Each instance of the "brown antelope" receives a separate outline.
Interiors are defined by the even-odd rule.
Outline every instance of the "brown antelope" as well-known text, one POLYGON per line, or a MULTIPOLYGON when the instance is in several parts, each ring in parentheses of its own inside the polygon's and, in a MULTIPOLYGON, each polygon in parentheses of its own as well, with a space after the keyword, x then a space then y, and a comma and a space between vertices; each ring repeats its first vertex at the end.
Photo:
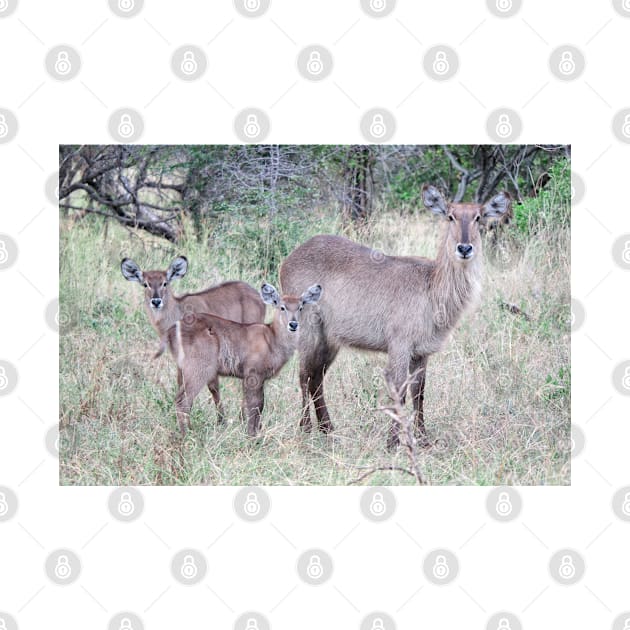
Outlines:
MULTIPOLYGON (((177 321, 198 312, 208 312, 237 322, 250 323, 264 323, 265 309, 256 290, 245 282, 237 281, 226 282, 197 293, 193 293, 177 296, 172 293, 170 286, 172 281, 183 277, 187 273, 188 263, 186 257, 180 256, 174 259, 166 271, 142 271, 134 261, 128 258, 123 259, 121 263, 122 275, 129 281, 139 282, 145 289, 145 306, 150 322, 160 338, 160 345, 155 357, 161 356, 166 347, 166 332, 177 321)), ((216 404, 220 421, 219 391, 209 388, 216 404)), ((178 384, 181 385, 181 374, 178 369, 178 384)))
MULTIPOLYGON (((328 432, 333 429, 324 397, 323 378, 342 346, 388 353, 388 365, 384 373, 389 387, 404 405, 407 383, 412 395, 417 437, 426 445, 423 409, 425 380, 428 357, 440 349, 465 309, 479 295, 482 272, 481 240, 478 229, 481 220, 504 215, 511 208, 510 196, 502 191, 484 205, 465 203, 448 203, 434 186, 424 185, 423 200, 426 208, 445 219, 444 233, 436 260, 419 257, 388 256, 338 236, 326 235, 315 236, 292 252, 281 266, 280 277, 283 290, 290 293, 318 279, 325 293, 318 306, 319 317, 311 317, 301 332, 299 344, 303 410, 300 424, 306 431, 311 429, 310 403, 312 399, 320 431, 328 432)), ((387 446, 393 448, 399 443, 398 424, 393 421, 387 446)))
MULTIPOLYGON (((299 297, 287 295, 281 297, 272 285, 264 284, 260 292, 263 302, 277 309, 271 324, 249 324, 239 323, 205 313, 196 313, 177 322, 167 332, 168 347, 182 374, 182 380, 176 399, 177 419, 182 435, 190 425, 190 412, 193 402, 206 383, 211 391, 218 391, 218 376, 233 376, 243 380, 242 417, 247 419, 248 434, 253 437, 257 434, 264 405, 264 382, 276 375, 293 354, 297 346, 299 323, 304 305, 317 303, 323 291, 319 285, 312 286, 299 297)), ((215 399, 219 410, 220 401, 215 399)))

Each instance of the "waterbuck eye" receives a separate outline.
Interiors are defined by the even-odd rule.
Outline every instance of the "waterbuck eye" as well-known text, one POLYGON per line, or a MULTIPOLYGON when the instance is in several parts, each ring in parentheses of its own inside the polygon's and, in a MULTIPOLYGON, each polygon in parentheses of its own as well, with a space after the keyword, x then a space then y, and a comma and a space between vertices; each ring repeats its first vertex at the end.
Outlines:
POLYGON ((448 220, 452 222, 453 221, 455 220, 455 217, 452 215, 448 215, 448 220))
POLYGON ((480 215, 478 215, 475 217, 475 221, 478 222, 480 221, 480 215))
POLYGON ((149 288, 149 286, 147 282, 145 282, 144 285, 145 288, 149 288))
POLYGON ((280 310, 282 311, 286 311, 286 309, 284 305, 282 305, 281 307, 280 305, 280 310))

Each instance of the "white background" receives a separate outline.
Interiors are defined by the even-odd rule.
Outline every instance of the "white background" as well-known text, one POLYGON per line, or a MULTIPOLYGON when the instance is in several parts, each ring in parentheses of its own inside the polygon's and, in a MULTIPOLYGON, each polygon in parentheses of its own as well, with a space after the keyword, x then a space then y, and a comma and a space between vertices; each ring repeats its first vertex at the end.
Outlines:
POLYGON ((525 1, 515 17, 496 18, 482 0, 400 0, 392 14, 378 20, 363 14, 359 2, 274 0, 266 15, 252 20, 239 15, 231 2, 147 2, 138 16, 124 20, 111 12, 106 1, 21 2, 14 14, 0 19, 0 107, 11 110, 20 122, 16 138, 0 147, 0 231, 16 239, 20 257, 10 269, 0 272, 0 357, 16 365, 20 381, 11 395, 0 397, 0 483, 19 494, 17 516, 0 524, 0 610, 15 616, 21 630, 49 627, 69 629, 102 628, 121 610, 136 611, 147 628, 230 628, 241 612, 258 609, 270 619, 273 630, 356 628, 370 610, 386 610, 401 628, 483 628, 497 610, 513 611, 529 629, 610 628, 615 617, 629 608, 630 525, 617 518, 610 507, 613 492, 630 483, 628 401, 611 384, 614 365, 629 358, 627 326, 629 308, 628 273, 614 263, 612 241, 629 230, 627 185, 630 147, 619 141, 611 128, 614 114, 629 105, 630 19, 617 14, 611 2, 525 1), (56 459, 47 452, 43 436, 57 421, 58 336, 44 322, 45 306, 58 295, 58 215, 44 191, 45 180, 57 169, 58 143, 112 143, 106 125, 112 110, 127 106, 140 111, 145 125, 141 143, 234 143, 233 117, 247 106, 259 107, 271 117, 270 142, 361 143, 360 114, 373 107, 388 108, 398 122, 394 143, 487 143, 486 120, 491 111, 504 105, 518 112, 524 124, 518 142, 572 143, 574 170, 586 181, 586 195, 572 210, 572 293, 586 308, 586 322, 572 337, 573 422, 586 432, 586 448, 573 460, 572 487, 519 489, 524 505, 518 520, 503 524, 490 519, 484 504, 489 488, 408 488, 395 490, 398 507, 393 517, 380 525, 365 521, 359 510, 360 488, 271 488, 272 511, 261 524, 239 521, 232 508, 233 488, 142 488, 146 511, 129 525, 113 520, 107 509, 108 488, 58 488, 56 459), (294 565, 300 550, 320 546, 332 554, 336 570, 328 584, 314 588, 299 582, 294 565), (169 563, 174 553, 185 546, 202 549, 208 561, 208 576, 199 586, 185 587, 172 580, 169 563), (426 583, 421 559, 436 546, 454 550, 462 568, 456 582, 440 588, 426 583), (54 585, 43 572, 46 555, 60 546, 76 550, 84 567, 79 581, 67 587, 54 585), (560 547, 573 547, 586 558, 586 576, 575 586, 560 586, 549 577, 548 558, 560 547), (208 55, 208 68, 203 79, 185 84, 171 73, 170 56, 179 45, 198 44, 208 55), (320 83, 304 81, 294 63, 300 48, 316 42, 331 49, 334 72, 320 83), (54 82, 43 66, 46 52, 61 42, 77 47, 83 60, 80 74, 70 82, 54 82), (440 42, 456 48, 461 63, 456 77, 436 83, 423 72, 423 51, 440 42), (551 50, 566 42, 578 47, 586 57, 586 71, 576 81, 560 82, 548 69, 551 50))

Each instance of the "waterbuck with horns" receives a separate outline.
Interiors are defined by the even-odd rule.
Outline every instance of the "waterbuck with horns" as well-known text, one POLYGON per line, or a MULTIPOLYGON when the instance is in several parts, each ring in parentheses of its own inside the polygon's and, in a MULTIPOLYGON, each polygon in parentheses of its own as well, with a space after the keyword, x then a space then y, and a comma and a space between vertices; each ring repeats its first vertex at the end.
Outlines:
MULTIPOLYGON (((445 220, 444 232, 436 259, 411 256, 388 256, 339 236, 327 235, 315 236, 294 250, 281 265, 280 278, 283 291, 290 293, 317 280, 321 284, 325 294, 318 306, 319 318, 311 317, 300 334, 300 381, 303 405, 300 426, 307 430, 311 429, 310 400, 314 404, 319 429, 326 433, 333 429, 324 396, 323 377, 342 346, 388 353, 388 363, 385 374, 390 391, 404 404, 408 385, 412 396, 416 434, 421 444, 428 444, 424 423, 423 401, 428 357, 440 349, 466 308, 479 295, 482 272, 482 255, 479 225, 482 220, 503 215, 511 209, 510 195, 502 191, 483 205, 468 203, 449 203, 434 186, 424 185, 422 193, 425 207, 445 220)), ((399 442, 399 426, 393 421, 387 446, 393 449, 399 442)))
MULTIPOLYGON (((177 322, 166 332, 169 349, 182 374, 182 380, 176 398, 176 413, 182 435, 190 425, 190 412, 193 402, 206 383, 211 391, 218 391, 218 376, 233 376, 243 380, 242 417, 247 420, 247 428, 249 436, 256 436, 260 426, 260 418, 264 405, 264 382, 276 375, 294 353, 298 342, 298 333, 304 305, 317 303, 323 291, 319 285, 312 286, 300 295, 285 295, 281 297, 272 285, 263 284, 260 294, 263 302, 274 307, 275 315, 271 324, 245 324, 227 320, 207 313, 196 313, 177 322)), ((220 399, 216 398, 218 412, 222 415, 220 399)))

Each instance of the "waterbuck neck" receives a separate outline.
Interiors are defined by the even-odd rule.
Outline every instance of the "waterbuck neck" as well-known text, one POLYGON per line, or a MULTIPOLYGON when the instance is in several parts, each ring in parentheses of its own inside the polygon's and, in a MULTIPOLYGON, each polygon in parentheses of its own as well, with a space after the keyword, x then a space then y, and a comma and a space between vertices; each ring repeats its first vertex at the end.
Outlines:
POLYGON ((475 254, 473 259, 465 262, 455 259, 454 252, 454 244, 450 243, 447 232, 441 243, 435 262, 435 266, 432 271, 429 295, 436 314, 435 321, 439 328, 448 330, 454 327, 464 310, 479 297, 483 269, 481 243, 480 238, 474 244, 475 254))
POLYGON ((292 355, 297 347, 299 331, 293 332, 288 331, 287 326, 282 320, 280 311, 275 310, 273 321, 268 325, 272 335, 272 353, 274 357, 274 364, 279 364, 280 368, 292 355))
POLYGON ((183 317, 183 314, 179 299, 171 293, 166 296, 162 309, 153 309, 148 301, 145 305, 149 318, 152 324, 157 331, 161 335, 165 334, 168 329, 183 317))

